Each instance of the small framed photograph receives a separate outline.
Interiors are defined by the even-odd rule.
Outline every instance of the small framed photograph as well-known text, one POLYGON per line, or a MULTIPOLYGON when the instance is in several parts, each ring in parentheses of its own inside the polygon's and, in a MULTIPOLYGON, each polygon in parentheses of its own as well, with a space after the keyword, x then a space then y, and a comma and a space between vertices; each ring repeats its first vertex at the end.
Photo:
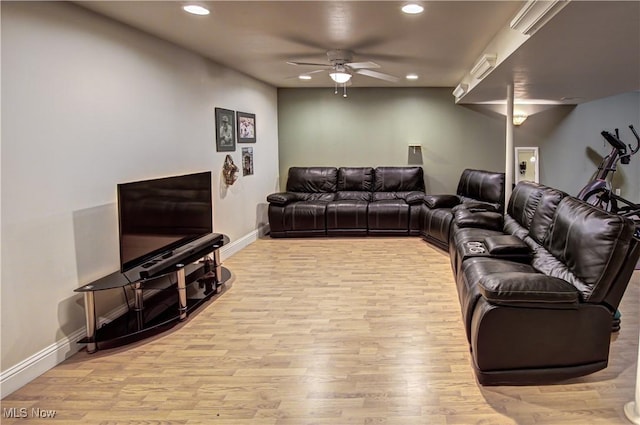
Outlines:
POLYGON ((242 166, 243 176, 252 175, 254 174, 253 163, 253 147, 242 147, 242 166))
POLYGON ((235 127, 233 124, 235 120, 234 113, 235 111, 221 108, 215 108, 216 138, 216 149, 218 152, 231 151, 236 151, 236 142, 235 127))
POLYGON ((242 112, 237 112, 236 117, 237 117, 237 121, 238 143, 256 143, 256 121, 255 114, 248 113, 242 112))

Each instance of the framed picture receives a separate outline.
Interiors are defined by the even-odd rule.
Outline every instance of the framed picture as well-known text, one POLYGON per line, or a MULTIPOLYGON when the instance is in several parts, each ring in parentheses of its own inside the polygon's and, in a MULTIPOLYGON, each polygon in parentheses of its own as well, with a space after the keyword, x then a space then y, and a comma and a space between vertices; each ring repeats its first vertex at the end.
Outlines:
POLYGON ((256 143, 256 127, 255 114, 248 113, 242 112, 237 112, 237 121, 238 143, 256 143))
POLYGON ((234 112, 235 111, 221 108, 215 108, 216 138, 216 149, 218 152, 231 151, 235 151, 236 147, 235 128, 233 124, 234 122, 234 112))
POLYGON ((254 174, 253 165, 253 147, 242 147, 242 166, 243 176, 252 175, 254 174))

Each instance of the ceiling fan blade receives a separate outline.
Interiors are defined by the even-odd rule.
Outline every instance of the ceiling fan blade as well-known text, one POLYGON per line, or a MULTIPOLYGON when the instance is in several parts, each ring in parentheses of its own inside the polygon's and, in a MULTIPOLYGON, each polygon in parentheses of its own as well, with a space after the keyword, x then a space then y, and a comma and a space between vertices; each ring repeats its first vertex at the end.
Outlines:
POLYGON ((330 68, 333 66, 329 64, 312 63, 306 62, 301 62, 287 61, 286 63, 291 65, 302 66, 308 66, 325 67, 330 68))
POLYGON ((356 73, 374 78, 380 79, 391 82, 398 82, 399 78, 391 75, 367 69, 361 69, 357 71, 356 72, 356 73))
POLYGON ((353 69, 363 69, 380 68, 380 65, 379 65, 374 62, 369 61, 365 62, 357 62, 347 63, 346 65, 353 69))
POLYGON ((327 69, 323 69, 321 70, 317 70, 305 72, 303 74, 305 75, 317 73, 321 72, 325 72, 326 70, 327 69))
POLYGON ((305 72, 301 72, 303 73, 293 76, 285 78, 287 79, 299 79, 301 75, 309 75, 322 72, 323 72, 327 71, 323 69, 324 70, 316 70, 305 72))

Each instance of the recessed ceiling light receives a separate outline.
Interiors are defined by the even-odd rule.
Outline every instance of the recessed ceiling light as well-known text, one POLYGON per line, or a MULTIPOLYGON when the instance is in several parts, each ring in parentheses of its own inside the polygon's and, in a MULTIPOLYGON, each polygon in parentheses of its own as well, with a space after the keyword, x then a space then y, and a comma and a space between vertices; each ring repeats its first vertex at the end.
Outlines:
POLYGON ((417 80, 419 78, 418 75, 414 74, 407 74, 405 78, 408 80, 417 80))
POLYGON ((298 78, 302 80, 310 80, 313 78, 309 75, 305 75, 303 74, 304 75, 299 75, 298 78))
POLYGON ((211 14, 209 10, 199 5, 194 4, 191 4, 183 6, 183 10, 191 14, 198 15, 202 16, 211 14))
POLYGON ((404 5, 401 10, 405 13, 408 14, 418 14, 423 12, 424 11, 424 7, 419 4, 414 3, 411 3, 404 5))

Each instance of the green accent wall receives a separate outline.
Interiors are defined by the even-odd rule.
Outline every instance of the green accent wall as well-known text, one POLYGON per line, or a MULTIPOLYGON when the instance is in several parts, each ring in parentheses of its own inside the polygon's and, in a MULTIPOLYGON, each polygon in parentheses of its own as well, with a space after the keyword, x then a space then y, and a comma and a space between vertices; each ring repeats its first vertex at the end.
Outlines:
POLYGON ((505 131, 504 118, 494 113, 474 110, 454 103, 450 88, 348 88, 348 98, 343 98, 340 91, 336 96, 332 88, 308 89, 278 89, 279 168, 281 188, 285 187, 287 172, 290 166, 388 166, 423 165, 427 189, 431 193, 449 193, 455 190, 463 168, 477 168, 498 171, 504 170, 505 155, 504 150, 505 131), (409 146, 414 144, 421 145, 420 151, 409 146))

